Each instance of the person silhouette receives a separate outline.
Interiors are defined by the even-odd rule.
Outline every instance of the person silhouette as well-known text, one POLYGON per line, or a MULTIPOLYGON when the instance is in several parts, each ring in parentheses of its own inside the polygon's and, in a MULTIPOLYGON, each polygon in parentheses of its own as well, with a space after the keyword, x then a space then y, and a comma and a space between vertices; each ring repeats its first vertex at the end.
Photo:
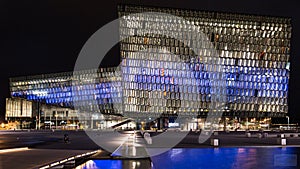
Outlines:
POLYGON ((64 141, 65 143, 69 143, 69 138, 68 134, 64 134, 64 141))

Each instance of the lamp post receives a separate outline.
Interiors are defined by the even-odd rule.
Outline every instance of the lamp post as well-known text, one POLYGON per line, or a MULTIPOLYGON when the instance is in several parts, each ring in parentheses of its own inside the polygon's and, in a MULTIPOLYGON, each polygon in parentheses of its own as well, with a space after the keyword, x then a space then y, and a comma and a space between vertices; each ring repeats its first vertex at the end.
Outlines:
POLYGON ((37 110, 36 123, 36 130, 39 130, 40 128, 40 110, 39 105, 40 107, 39 102, 37 102, 37 110))
POLYGON ((55 129, 57 129, 57 119, 58 115, 56 111, 55 118, 56 124, 54 125, 56 125, 55 129))
POLYGON ((50 131, 52 128, 52 122, 51 117, 52 115, 50 113, 50 131))
POLYGON ((289 126, 289 116, 286 116, 286 117, 288 121, 288 131, 290 127, 289 126))

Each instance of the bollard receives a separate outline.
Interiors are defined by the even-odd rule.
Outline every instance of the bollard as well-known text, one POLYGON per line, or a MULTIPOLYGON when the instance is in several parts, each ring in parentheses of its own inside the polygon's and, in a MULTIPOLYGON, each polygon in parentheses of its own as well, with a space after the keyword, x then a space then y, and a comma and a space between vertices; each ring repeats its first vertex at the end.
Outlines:
POLYGON ((152 144, 152 139, 153 138, 149 137, 147 142, 148 144, 152 144))
POLYGON ((150 135, 147 131, 145 134, 144 132, 144 138, 150 137, 150 135))
POLYGON ((258 138, 262 138, 262 134, 260 133, 258 133, 257 136, 258 138))
POLYGON ((152 138, 151 138, 149 133, 145 133, 144 136, 145 141, 146 139, 147 144, 152 144, 152 138))
POLYGON ((219 146, 219 139, 211 139, 211 145, 215 146, 219 146))
POLYGON ((246 137, 250 138, 251 137, 251 133, 246 133, 246 137))
POLYGON ((286 139, 284 138, 285 139, 281 139, 281 145, 285 146, 286 144, 286 139))
POLYGON ((148 144, 152 144, 152 138, 150 137, 149 137, 145 138, 145 139, 147 143, 148 144))

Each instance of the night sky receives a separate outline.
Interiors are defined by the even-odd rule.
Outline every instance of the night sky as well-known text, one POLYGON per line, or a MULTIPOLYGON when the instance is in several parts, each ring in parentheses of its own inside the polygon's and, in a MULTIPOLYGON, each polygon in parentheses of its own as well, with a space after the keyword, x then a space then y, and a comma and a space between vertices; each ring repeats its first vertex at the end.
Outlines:
MULTIPOLYGON (((300 60, 297 56, 300 51, 296 42, 300 37, 300 14, 296 1, 270 0, 266 1, 260 0, 249 0, 245 1, 237 0, 125 0, 106 0, 105 2, 100 0, 37 0, 16 1, 10 0, 2 0, 0 3, 0 54, 1 58, 0 65, 0 111, 1 119, 4 120, 5 104, 5 98, 9 97, 9 77, 30 75, 68 71, 72 71, 78 55, 81 49, 90 36, 105 24, 117 18, 117 4, 132 4, 149 6, 170 7, 201 10, 252 14, 291 17, 293 29, 292 36, 291 69, 289 91, 289 110, 291 122, 300 120, 300 98, 298 98, 300 86, 300 60)), ((102 64, 106 66, 117 66, 119 59, 119 54, 117 48, 108 54, 102 64)))

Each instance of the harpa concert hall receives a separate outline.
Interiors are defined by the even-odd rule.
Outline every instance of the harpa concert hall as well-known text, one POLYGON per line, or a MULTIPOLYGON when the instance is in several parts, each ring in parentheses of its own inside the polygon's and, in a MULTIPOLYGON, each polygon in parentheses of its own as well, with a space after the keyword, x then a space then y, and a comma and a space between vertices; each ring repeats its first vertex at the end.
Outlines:
POLYGON ((120 63, 119 67, 104 68, 31 76, 10 78, 10 86, 11 98, 6 99, 6 119, 10 121, 20 121, 20 128, 36 127, 41 128, 49 124, 51 128, 56 127, 76 126, 83 128, 103 129, 108 128, 135 129, 154 129, 179 128, 183 130, 212 128, 218 130, 225 130, 270 128, 271 119, 280 117, 285 118, 288 112, 288 89, 290 66, 290 54, 291 24, 290 18, 191 10, 123 5, 118 5, 118 14, 121 19, 119 23, 120 51, 120 63), (212 114, 218 119, 218 124, 205 123, 205 119, 212 114), (85 113, 89 115, 79 118, 78 114, 85 113))

